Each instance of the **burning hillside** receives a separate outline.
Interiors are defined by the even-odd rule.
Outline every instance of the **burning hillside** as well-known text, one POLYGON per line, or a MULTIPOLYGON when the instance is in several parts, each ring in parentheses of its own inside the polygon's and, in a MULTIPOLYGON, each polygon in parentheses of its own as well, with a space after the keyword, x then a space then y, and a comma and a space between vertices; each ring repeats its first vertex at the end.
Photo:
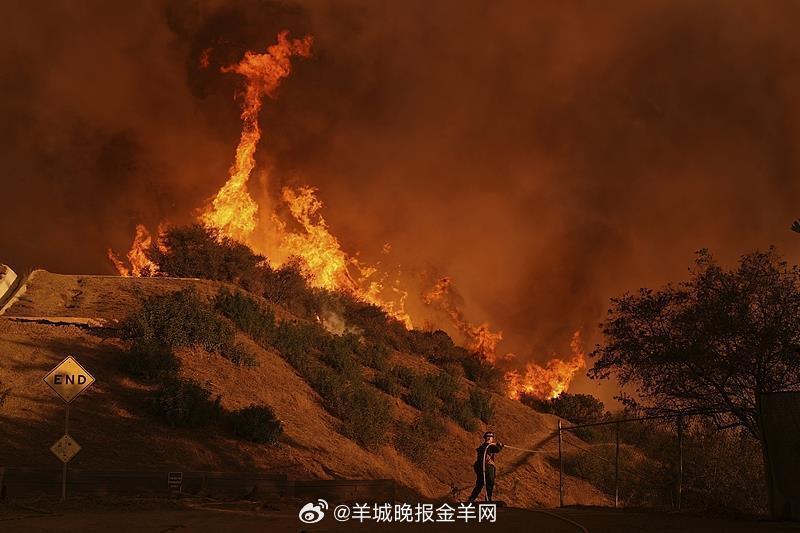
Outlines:
MULTIPOLYGON (((331 231, 322 214, 323 205, 314 186, 284 187, 276 202, 290 217, 281 217, 278 209, 268 209, 255 200, 247 187, 256 164, 255 154, 263 133, 258 119, 265 97, 274 98, 282 80, 290 75, 292 57, 310 58, 313 38, 309 35, 301 39, 290 39, 287 30, 278 35, 276 44, 269 46, 264 53, 248 51, 237 64, 220 66, 220 72, 238 74, 244 78, 244 86, 240 95, 242 130, 227 182, 198 214, 198 221, 221 237, 240 242, 266 257, 271 267, 278 268, 290 262, 298 262, 309 285, 314 288, 346 292, 363 301, 376 305, 411 329, 414 323, 405 306, 410 291, 402 285, 400 276, 365 263, 344 250, 339 240, 331 231)), ((492 331, 488 322, 473 324, 467 320, 462 310, 461 299, 455 292, 450 277, 443 277, 421 295, 422 304, 443 312, 462 337, 466 348, 488 362, 509 361, 516 357, 511 353, 498 358, 497 345, 504 338, 501 331, 492 331)), ((506 373, 509 398, 518 398, 522 392, 546 398, 554 397, 566 390, 575 373, 585 366, 577 332, 573 342, 573 357, 568 363, 555 358, 542 367, 530 362, 523 373, 513 370, 506 373)), ((148 250, 155 246, 163 249, 162 226, 154 238, 144 225, 138 225, 131 249, 127 254, 128 266, 109 249, 108 255, 121 276, 150 276, 158 274, 158 267, 148 256, 148 250)), ((209 56, 207 48, 201 57, 200 68, 210 68, 209 56)), ((384 254, 392 248, 385 244, 384 254)))

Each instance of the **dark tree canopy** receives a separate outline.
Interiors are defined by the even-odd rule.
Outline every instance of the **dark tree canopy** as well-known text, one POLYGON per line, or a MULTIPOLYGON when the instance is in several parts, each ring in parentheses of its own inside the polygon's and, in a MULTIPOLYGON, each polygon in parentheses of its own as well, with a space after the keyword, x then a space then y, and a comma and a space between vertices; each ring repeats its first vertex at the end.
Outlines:
POLYGON ((596 378, 617 377, 621 386, 636 392, 622 397, 627 404, 663 413, 699 412, 711 415, 720 426, 744 426, 757 438, 761 437, 756 400, 759 393, 800 389, 800 267, 787 265, 772 248, 765 252, 756 252, 743 256, 735 269, 727 270, 718 265, 706 250, 700 251, 688 281, 657 290, 645 289, 613 299, 605 321, 601 326, 606 341, 591 354, 598 359, 588 374, 596 378))
POLYGON ((533 395, 523 394, 519 401, 540 412, 554 414, 576 424, 583 424, 601 421, 605 416, 604 404, 598 399, 588 394, 575 394, 564 392, 557 397, 545 400, 540 399, 533 395))

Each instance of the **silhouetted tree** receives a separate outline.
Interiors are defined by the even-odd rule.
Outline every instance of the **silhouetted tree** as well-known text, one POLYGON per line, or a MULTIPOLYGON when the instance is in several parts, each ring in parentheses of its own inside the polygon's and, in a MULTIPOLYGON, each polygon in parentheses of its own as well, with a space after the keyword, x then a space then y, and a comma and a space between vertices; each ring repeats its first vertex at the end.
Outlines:
MULTIPOLYGON (((787 265, 771 247, 767 252, 756 252, 743 256, 736 269, 726 270, 719 266, 705 249, 700 251, 689 281, 657 290, 645 289, 613 299, 602 329, 606 341, 591 354, 598 359, 589 373, 591 377, 603 378, 615 375, 621 386, 635 388, 635 396, 623 395, 622 400, 628 405, 662 413, 700 412, 711 417, 720 428, 742 426, 763 443, 763 435, 758 403, 760 394, 781 391, 800 390, 800 267, 787 265)), ((771 486, 768 458, 764 456, 767 485, 771 486)))
POLYGON ((725 270, 716 263, 707 251, 700 251, 690 281, 656 290, 645 289, 613 299, 606 321, 601 325, 606 343, 596 348, 592 355, 598 358, 590 372, 590 376, 602 378, 615 374, 621 386, 636 386, 637 398, 626 396, 622 399, 630 405, 666 412, 701 412, 710 415, 722 426, 743 425, 756 439, 761 437, 756 401, 758 393, 799 389, 800 381, 800 269, 796 266, 788 266, 771 247, 768 252, 756 252, 743 256, 736 270, 725 270))

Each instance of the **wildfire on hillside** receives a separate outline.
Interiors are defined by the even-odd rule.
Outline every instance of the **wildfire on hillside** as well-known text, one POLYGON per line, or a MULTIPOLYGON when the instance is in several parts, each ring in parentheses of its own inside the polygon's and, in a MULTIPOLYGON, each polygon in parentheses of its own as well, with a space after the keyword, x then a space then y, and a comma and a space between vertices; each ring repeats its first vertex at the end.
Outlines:
MULTIPOLYGON (((411 330, 413 323, 404 307, 409 293, 401 287, 399 275, 390 281, 388 273, 366 264, 344 250, 336 236, 332 234, 322 214, 323 205, 314 187, 283 188, 279 201, 287 208, 292 220, 281 218, 275 209, 259 212, 263 207, 251 196, 248 185, 255 163, 255 153, 262 134, 258 118, 265 95, 274 98, 281 81, 291 74, 291 57, 310 57, 313 38, 289 39, 287 31, 278 34, 277 43, 268 47, 265 53, 247 52, 237 64, 221 67, 221 72, 239 74, 245 78, 241 112, 242 130, 227 181, 199 214, 198 220, 221 236, 244 243, 267 258, 274 269, 298 258, 305 276, 312 287, 346 291, 362 300, 380 307, 411 330)), ((492 331, 488 323, 473 324, 466 320, 450 278, 444 277, 422 296, 423 303, 444 311, 464 339, 467 348, 492 363, 497 362, 497 345, 502 339, 502 332, 492 331)), ((521 391, 544 397, 555 397, 567 388, 574 373, 585 365, 582 352, 567 363, 555 358, 542 367, 529 363, 523 376, 514 371, 506 374, 509 398, 518 398, 521 391)), ((108 256, 121 276, 156 276, 159 267, 147 258, 147 250, 154 246, 164 246, 139 224, 131 249, 127 254, 129 267, 109 249, 108 256)), ((210 68, 209 49, 201 55, 199 68, 210 68)), ((391 253, 391 245, 385 244, 382 251, 384 255, 391 253)))
POLYGON ((148 258, 146 253, 152 246, 153 242, 152 237, 147 229, 144 225, 140 224, 136 227, 134 239, 132 243, 131 248, 126 254, 130 267, 126 266, 124 262, 109 248, 107 252, 109 260, 112 262, 120 275, 138 277, 155 275, 159 270, 157 265, 148 258))
MULTIPOLYGON (((575 331, 570 344, 572 358, 566 361, 554 357, 543 366, 533 363, 527 363, 523 374, 516 369, 505 373, 506 391, 509 398, 518 399, 522 393, 533 395, 540 399, 554 398, 566 390, 577 372, 585 367, 585 356, 581 342, 580 331, 575 331)), ((515 358, 515 354, 509 354, 499 357, 497 353, 497 346, 503 337, 502 331, 493 332, 487 322, 477 325, 467 321, 460 305, 461 299, 454 287, 451 278, 443 277, 436 282, 433 287, 422 295, 423 302, 428 305, 435 306, 445 313, 464 338, 467 348, 491 363, 496 363, 499 359, 508 360, 515 358)))
POLYGON ((522 394, 532 395, 540 399, 552 399, 557 397, 563 392, 567 390, 575 374, 586 366, 585 355, 581 341, 580 331, 575 331, 570 345, 572 358, 565 360, 553 357, 543 366, 539 365, 534 362, 527 363, 523 374, 516 370, 505 373, 506 389, 509 398, 519 399, 522 394))
POLYGON ((495 332, 491 331, 489 324, 485 322, 481 324, 473 324, 467 321, 460 307, 460 297, 455 293, 451 278, 443 277, 436 282, 433 287, 422 295, 422 300, 426 305, 435 306, 444 311, 453 324, 463 336, 466 343, 466 348, 475 353, 479 354, 492 364, 497 361, 497 345, 502 339, 502 332, 495 332))

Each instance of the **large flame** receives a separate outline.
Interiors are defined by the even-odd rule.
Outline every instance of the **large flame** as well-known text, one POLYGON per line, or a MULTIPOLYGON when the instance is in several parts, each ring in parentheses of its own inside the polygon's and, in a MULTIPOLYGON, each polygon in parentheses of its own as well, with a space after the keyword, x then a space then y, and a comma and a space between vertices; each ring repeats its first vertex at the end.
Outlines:
POLYGON ((575 331, 570 345, 572 357, 568 360, 554 358, 550 360, 543 366, 532 362, 527 364, 523 375, 517 371, 507 372, 505 376, 507 394, 509 398, 518 399, 523 393, 531 395, 541 399, 554 399, 567 389, 576 372, 584 368, 586 364, 584 351, 582 345, 580 331, 575 331))
MULTIPOLYGON (((343 250, 339 240, 331 233, 322 213, 323 205, 313 187, 283 188, 281 200, 292 218, 285 221, 275 210, 259 218, 259 206, 248 191, 248 183, 255 164, 255 153, 262 134, 258 119, 264 96, 273 97, 282 80, 290 74, 292 56, 310 57, 312 36, 290 40, 285 30, 279 34, 277 44, 268 47, 265 53, 246 52, 242 60, 234 65, 222 67, 221 71, 239 74, 245 78, 245 88, 242 94, 242 131, 228 179, 199 216, 199 220, 218 234, 244 243, 267 257, 274 268, 298 258, 310 286, 332 290, 342 290, 380 307, 411 329, 412 320, 404 308, 408 293, 401 288, 399 275, 389 283, 387 273, 380 274, 377 268, 363 263, 343 250)), ((524 392, 544 398, 555 397, 567 388, 575 372, 586 365, 580 342, 580 334, 576 332, 572 342, 573 358, 568 361, 554 359, 542 366, 529 362, 523 375, 516 371, 506 373, 508 397, 517 398, 524 392)), ((464 338, 467 348, 491 363, 497 362, 497 345, 502 339, 502 332, 491 330, 488 323, 474 324, 468 321, 461 309, 461 301, 449 277, 438 279, 433 287, 421 296, 425 304, 439 308, 446 314, 464 338)), ((120 274, 126 276, 157 275, 158 266, 148 259, 146 251, 154 245, 164 247, 159 238, 155 242, 144 226, 138 224, 133 244, 127 255, 130 268, 109 249, 108 255, 120 274)), ((206 49, 200 57, 200 68, 209 68, 211 49, 206 49)), ((389 254, 392 246, 385 244, 381 253, 389 254)))
POLYGON ((304 272, 311 286, 331 290, 345 290, 368 302, 384 308, 388 313, 411 327, 411 319, 404 310, 405 295, 397 286, 391 289, 400 299, 384 298, 384 280, 371 279, 378 271, 362 264, 343 250, 338 240, 330 231, 321 213, 322 205, 313 187, 283 188, 282 199, 300 230, 294 231, 275 213, 259 221, 258 212, 259 207, 248 191, 247 184, 255 163, 254 155, 261 136, 258 116, 264 96, 272 96, 280 83, 291 71, 290 57, 294 56, 309 57, 311 52, 312 37, 308 36, 300 40, 289 40, 285 31, 278 35, 278 44, 269 47, 264 55, 247 52, 240 62, 230 67, 223 67, 222 72, 232 72, 245 76, 246 86, 243 96, 242 118, 243 128, 229 178, 199 219, 207 226, 216 229, 219 234, 245 243, 268 257, 272 266, 277 267, 294 258, 301 259, 304 272))
POLYGON ((404 308, 408 293, 402 290, 398 278, 390 289, 396 298, 386 298, 386 274, 379 279, 372 279, 379 272, 376 268, 364 264, 344 251, 338 239, 331 233, 321 212, 323 205, 316 195, 316 189, 309 187, 293 189, 287 187, 282 190, 282 197, 295 221, 300 227, 300 231, 289 231, 285 223, 273 213, 272 220, 274 233, 271 240, 278 241, 269 257, 273 265, 278 265, 291 258, 301 258, 307 280, 311 286, 331 290, 344 290, 367 302, 381 307, 390 315, 404 323, 408 328, 412 328, 412 320, 404 308))
POLYGON ((200 218, 205 225, 217 229, 221 234, 237 240, 246 242, 256 228, 258 207, 247 189, 248 180, 255 165, 254 153, 261 136, 258 118, 264 96, 273 96, 282 79, 288 76, 291 71, 290 58, 294 55, 309 57, 311 52, 312 36, 307 36, 302 39, 289 40, 287 30, 278 34, 278 43, 268 47, 266 53, 260 54, 247 51, 240 62, 232 66, 222 68, 222 72, 234 72, 246 78, 241 117, 243 126, 234 161, 230 170, 230 177, 200 218))

